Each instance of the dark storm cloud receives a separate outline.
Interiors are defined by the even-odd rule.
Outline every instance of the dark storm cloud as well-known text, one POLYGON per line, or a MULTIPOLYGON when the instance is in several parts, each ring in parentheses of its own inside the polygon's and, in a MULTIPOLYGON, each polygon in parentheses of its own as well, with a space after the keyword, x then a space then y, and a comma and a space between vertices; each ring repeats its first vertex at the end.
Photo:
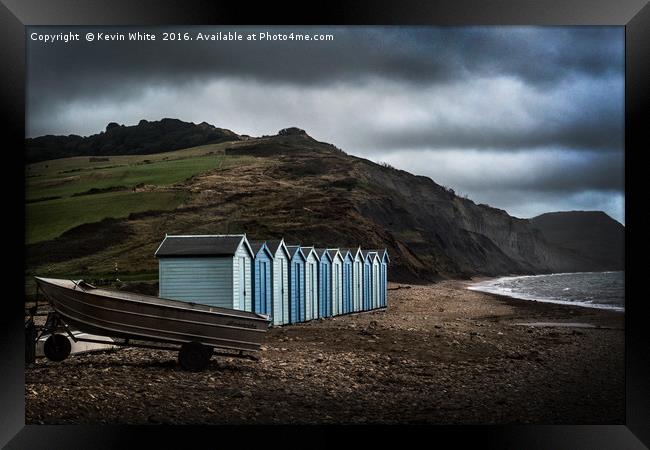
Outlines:
MULTIPOLYGON (((267 31, 274 33, 332 33, 335 37, 334 42, 186 42, 134 42, 130 41, 85 42, 45 44, 29 41, 30 84, 38 95, 50 100, 102 95, 129 95, 143 85, 157 83, 173 85, 222 77, 246 78, 266 82, 315 85, 341 82, 360 83, 375 77, 419 84, 441 83, 483 76, 507 75, 517 77, 528 84, 544 86, 573 75, 593 77, 621 73, 623 58, 616 36, 622 36, 622 30, 609 28, 537 28, 533 27, 467 28, 298 28, 232 27, 219 30, 247 33, 267 31)), ((181 33, 188 31, 193 37, 198 32, 215 33, 215 28, 174 28, 181 33)), ((30 27, 30 32, 58 33, 60 28, 30 27)), ((108 32, 135 30, 153 31, 141 28, 91 28, 108 32)), ((89 29, 80 27, 74 29, 83 35, 89 29)))
POLYGON ((135 125, 142 117, 151 120, 174 117, 198 123, 204 121, 247 135, 271 134, 287 126, 300 126, 318 140, 331 142, 351 153, 431 177, 474 198, 523 216, 555 209, 588 209, 597 206, 623 221, 623 161, 624 29, 619 27, 484 27, 466 28, 360 27, 244 27, 176 28, 167 30, 189 34, 237 31, 241 33, 333 33, 332 42, 177 42, 160 41, 162 29, 156 29, 159 40, 152 42, 84 42, 86 31, 103 32, 154 31, 141 28, 57 28, 31 27, 28 32, 53 33, 72 30, 81 34, 82 42, 46 45, 28 40, 28 135, 55 134, 91 134, 101 131, 109 121, 135 125))
POLYGON ((386 155, 385 160, 394 165, 425 173, 434 179, 457 187, 466 192, 476 192, 487 188, 498 191, 515 190, 525 192, 529 195, 537 193, 551 193, 564 194, 582 190, 610 192, 618 191, 623 184, 624 168, 623 155, 619 152, 597 152, 563 151, 551 149, 544 149, 536 151, 507 152, 454 150, 450 151, 401 151, 386 155), (479 178, 475 173, 482 173, 479 178))
POLYGON ((470 151, 462 150, 438 151, 399 151, 384 156, 383 160, 397 167, 431 177, 439 183, 453 188, 460 195, 467 195, 476 202, 499 207, 518 217, 531 217, 544 212, 559 210, 602 210, 617 220, 624 222, 624 195, 622 188, 624 181, 624 160, 622 152, 607 152, 562 151, 551 149, 523 152, 470 151))
MULTIPOLYGON (((506 150, 532 149, 541 147, 560 146, 571 149, 604 150, 621 149, 623 142, 623 101, 622 97, 612 99, 610 104, 599 110, 595 109, 594 102, 587 101, 583 110, 560 116, 549 116, 549 111, 540 110, 524 111, 536 117, 537 121, 527 126, 506 127, 504 123, 496 121, 488 123, 432 123, 427 127, 408 130, 396 129, 374 134, 373 144, 378 150, 393 149, 398 146, 402 148, 429 148, 433 146, 441 148, 480 148, 506 150)), ((489 111, 484 112, 489 115, 489 111)))

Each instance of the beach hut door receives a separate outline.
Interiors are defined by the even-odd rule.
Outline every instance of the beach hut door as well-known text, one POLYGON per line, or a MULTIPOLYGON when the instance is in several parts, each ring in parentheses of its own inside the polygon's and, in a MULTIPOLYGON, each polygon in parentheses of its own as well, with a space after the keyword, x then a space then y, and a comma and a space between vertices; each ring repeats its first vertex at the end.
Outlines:
POLYGON ((284 266, 281 262, 280 267, 280 290, 281 298, 284 298, 285 287, 284 284, 284 266))
POLYGON ((340 285, 339 276, 339 271, 337 270, 334 272, 335 276, 334 291, 333 293, 334 303, 336 306, 335 311, 336 309, 336 314, 340 314, 340 311, 338 311, 338 308, 340 296, 339 285, 340 285))
POLYGON ((238 271, 239 293, 239 303, 241 309, 245 309, 246 288, 245 283, 245 258, 241 257, 239 260, 238 271))
POLYGON ((301 289, 301 281, 302 277, 300 264, 296 262, 295 265, 295 272, 296 276, 295 281, 296 296, 295 313, 294 321, 298 322, 300 320, 303 301, 303 292, 301 289))
POLYGON ((317 268, 316 264, 311 264, 311 280, 310 284, 311 292, 312 310, 311 308, 313 318, 317 318, 317 310, 318 304, 316 300, 317 287, 316 276, 316 272, 317 268))
POLYGON ((260 309, 262 313, 267 313, 266 308, 266 300, 267 296, 266 289, 266 262, 261 261, 260 264, 260 281, 259 279, 260 287, 260 309))

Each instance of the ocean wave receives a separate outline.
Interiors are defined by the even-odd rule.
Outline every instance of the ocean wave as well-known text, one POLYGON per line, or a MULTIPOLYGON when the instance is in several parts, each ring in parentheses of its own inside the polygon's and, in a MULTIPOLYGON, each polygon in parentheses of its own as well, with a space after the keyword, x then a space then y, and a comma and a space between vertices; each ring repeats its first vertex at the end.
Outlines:
POLYGON ((610 272, 587 272, 559 273, 539 275, 510 276, 481 281, 467 287, 471 290, 506 296, 526 300, 612 310, 617 311, 624 311, 624 272, 610 272))

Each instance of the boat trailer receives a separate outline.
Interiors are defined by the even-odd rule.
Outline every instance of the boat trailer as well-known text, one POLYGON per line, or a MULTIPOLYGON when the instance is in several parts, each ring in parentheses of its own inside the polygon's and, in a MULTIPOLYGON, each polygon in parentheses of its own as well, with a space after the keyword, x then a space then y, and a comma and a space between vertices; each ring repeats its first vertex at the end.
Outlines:
POLYGON ((53 310, 39 310, 39 289, 37 285, 35 305, 25 310, 25 339, 26 347, 25 360, 27 364, 35 362, 37 342, 44 336, 50 334, 44 344, 43 351, 46 358, 51 361, 60 362, 66 359, 70 356, 72 348, 71 342, 83 342, 116 346, 172 351, 178 352, 178 360, 182 369, 195 372, 206 368, 212 355, 248 359, 258 362, 259 358, 242 350, 224 351, 216 351, 214 347, 205 345, 195 341, 180 344, 172 341, 162 342, 145 341, 134 336, 123 338, 111 337, 112 341, 85 338, 77 336, 59 313, 53 310), (34 317, 46 316, 45 325, 35 325, 34 317))

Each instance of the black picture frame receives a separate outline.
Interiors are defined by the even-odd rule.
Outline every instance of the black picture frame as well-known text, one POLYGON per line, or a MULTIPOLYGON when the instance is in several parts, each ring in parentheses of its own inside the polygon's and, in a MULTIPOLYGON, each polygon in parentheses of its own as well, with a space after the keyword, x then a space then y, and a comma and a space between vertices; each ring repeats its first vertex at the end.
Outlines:
POLYGON ((643 151, 649 148, 648 76, 650 72, 650 7, 647 0, 608 1, 604 0, 512 0, 486 1, 454 0, 439 2, 414 1, 318 2, 287 4, 272 2, 250 5, 244 2, 97 0, 76 1, 72 0, 0 0, 0 59, 2 66, 0 89, 5 129, 3 162, 5 172, 2 178, 5 207, 10 206, 5 225, 5 259, 13 262, 4 265, 5 284, 12 288, 5 291, 1 349, 1 395, 0 444, 12 449, 35 448, 132 448, 139 441, 158 448, 195 446, 198 439, 212 447, 228 444, 224 438, 237 438, 237 445, 267 445, 271 439, 289 444, 300 434, 308 445, 340 440, 342 431, 362 431, 370 441, 388 442, 391 438, 403 444, 412 439, 424 439, 425 445, 452 442, 454 447, 461 445, 501 448, 565 448, 634 449, 650 447, 650 342, 642 292, 639 285, 643 279, 644 231, 648 229, 648 215, 643 213, 643 191, 632 186, 642 179, 643 151), (296 430, 281 426, 248 433, 237 427, 209 427, 49 426, 25 425, 23 302, 24 264, 19 264, 24 253, 24 199, 21 195, 24 182, 25 92, 25 25, 204 25, 208 24, 391 25, 625 25, 626 53, 625 113, 626 283, 626 425, 603 425, 557 426, 552 425, 410 427, 406 429, 391 427, 342 428, 318 427, 296 430))

